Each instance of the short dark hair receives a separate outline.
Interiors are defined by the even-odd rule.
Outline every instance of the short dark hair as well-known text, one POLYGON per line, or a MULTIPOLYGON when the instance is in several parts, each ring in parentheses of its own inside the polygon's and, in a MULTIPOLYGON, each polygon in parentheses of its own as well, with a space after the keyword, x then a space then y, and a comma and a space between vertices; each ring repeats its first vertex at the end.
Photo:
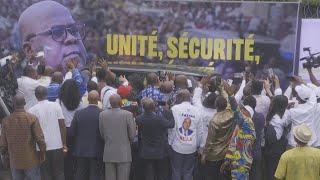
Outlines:
POLYGON ((23 73, 23 75, 29 77, 33 76, 36 72, 36 71, 32 66, 28 65, 24 68, 23 73))
POLYGON ((212 92, 204 99, 203 104, 203 106, 207 108, 215 109, 215 103, 217 96, 214 92, 212 92))
POLYGON ((110 73, 107 73, 106 78, 106 84, 109 86, 116 86, 116 80, 114 76, 110 73))
POLYGON ((41 65, 38 65, 37 69, 37 73, 40 75, 44 75, 45 73, 45 65, 39 64, 41 65))
POLYGON ((107 74, 105 70, 103 69, 98 69, 96 73, 96 78, 97 76, 98 81, 106 81, 106 78, 107 74))
POLYGON ((148 86, 149 85, 156 85, 158 82, 158 75, 157 77, 156 73, 148 73, 146 78, 148 86))
POLYGON ((143 108, 145 111, 145 112, 149 113, 154 112, 155 108, 155 104, 153 100, 151 98, 145 97, 147 98, 143 98, 142 101, 143 108))
POLYGON ((96 83, 93 81, 89 81, 87 84, 87 91, 89 92, 93 90, 94 90, 98 91, 98 87, 97 83, 96 83))
POLYGON ((250 106, 252 109, 255 109, 256 105, 256 99, 254 97, 250 95, 251 96, 248 96, 244 99, 243 104, 243 105, 247 106, 246 105, 250 106))
POLYGON ((47 88, 43 86, 38 86, 35 90, 35 95, 37 99, 45 99, 47 96, 47 88))
POLYGON ((220 95, 216 97, 215 105, 218 111, 222 111, 226 109, 228 101, 227 103, 227 100, 221 95, 220 95))
POLYGON ((254 95, 260 95, 263 89, 263 82, 258 80, 253 80, 252 82, 251 89, 251 93, 254 95))

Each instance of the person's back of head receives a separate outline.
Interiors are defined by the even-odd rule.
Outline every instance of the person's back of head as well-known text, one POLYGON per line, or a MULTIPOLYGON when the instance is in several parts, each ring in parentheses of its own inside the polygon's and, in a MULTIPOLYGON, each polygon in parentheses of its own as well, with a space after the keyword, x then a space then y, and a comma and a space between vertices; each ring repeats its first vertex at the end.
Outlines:
POLYGON ((181 89, 183 90, 179 90, 177 96, 177 102, 179 103, 186 102, 190 102, 191 100, 191 96, 190 92, 186 89, 181 89))
POLYGON ((92 104, 97 105, 99 100, 99 95, 98 91, 94 90, 90 90, 92 91, 89 91, 88 96, 88 100, 89 104, 92 104))
POLYGON ((53 70, 50 66, 45 66, 44 74, 42 75, 51 77, 52 76, 54 71, 53 70))
POLYGON ((162 83, 160 89, 162 93, 168 94, 172 92, 174 88, 174 86, 172 82, 170 81, 166 81, 162 83))
POLYGON ((67 109, 67 110, 72 111, 78 108, 79 105, 81 100, 81 97, 79 88, 76 83, 73 79, 67 79, 62 85, 59 92, 59 99, 67 109))
POLYGON ((143 108, 146 113, 151 113, 155 111, 155 106, 156 108, 154 101, 150 98, 145 97, 145 98, 142 99, 142 104, 143 108))
POLYGON ((110 102, 111 108, 120 108, 121 106, 121 99, 120 95, 116 94, 112 94, 114 95, 111 95, 109 100, 110 102))
POLYGON ((148 73, 146 77, 147 85, 154 86, 156 86, 158 84, 159 80, 158 75, 155 73, 148 73))
POLYGON ((186 76, 184 75, 179 75, 175 77, 175 81, 174 82, 175 88, 186 89, 188 88, 188 80, 186 76))
POLYGON ((257 103, 255 98, 252 96, 248 96, 244 99, 243 104, 245 106, 249 106, 254 110, 256 106, 257 103))
POLYGON ((41 64, 39 66, 38 64, 37 71, 38 75, 43 76, 44 76, 45 70, 45 65, 41 64))
POLYGON ((89 81, 87 84, 87 91, 90 92, 94 90, 98 91, 98 87, 97 83, 96 83, 93 81, 89 81))
POLYGON ((61 72, 57 71, 53 73, 51 81, 53 82, 51 83, 55 83, 60 84, 63 82, 63 74, 61 72))
POLYGON ((275 114, 279 115, 281 119, 282 118, 288 106, 288 98, 286 96, 282 95, 276 95, 272 100, 270 104, 269 111, 266 118, 266 121, 269 123, 273 117, 275 114))
POLYGON ((116 78, 114 74, 112 73, 107 73, 106 76, 106 81, 105 81, 108 86, 115 86, 116 84, 116 78))
POLYGON ((18 94, 15 95, 13 99, 14 109, 17 110, 24 109, 24 107, 26 103, 25 99, 23 95, 23 94, 18 93, 18 94))
POLYGON ((218 112, 220 112, 226 110, 227 106, 227 102, 228 103, 226 99, 221 95, 217 96, 215 103, 215 106, 218 112))
POLYGON ((303 147, 308 145, 308 143, 311 139, 313 134, 311 130, 308 126, 307 124, 303 123, 299 125, 294 127, 293 129, 294 139, 299 147, 303 147))
POLYGON ((210 79, 209 84, 208 82, 208 86, 209 92, 215 93, 217 91, 217 87, 215 79, 210 79))
POLYGON ((23 71, 23 75, 30 78, 35 79, 36 79, 37 73, 37 71, 31 66, 29 65, 25 67, 23 71))
POLYGON ((129 82, 130 86, 131 85, 133 89, 133 91, 138 92, 142 91, 144 88, 144 76, 140 74, 136 73, 132 73, 134 74, 129 75, 127 78, 129 82))
POLYGON ((38 101, 41 101, 47 99, 47 88, 43 86, 38 86, 35 90, 35 95, 38 101))
POLYGON ((106 78, 107 74, 105 70, 101 68, 100 67, 97 71, 96 75, 98 82, 106 82, 106 78))
POLYGON ((251 88, 251 83, 250 85, 246 85, 243 90, 243 96, 244 98, 248 96, 251 96, 252 95, 251 88))
POLYGON ((207 108, 215 109, 216 107, 215 108, 215 103, 217 96, 214 92, 212 92, 204 99, 203 104, 203 106, 207 108))
POLYGON ((251 86, 251 91, 252 95, 261 95, 263 88, 263 82, 258 80, 253 80, 251 86))

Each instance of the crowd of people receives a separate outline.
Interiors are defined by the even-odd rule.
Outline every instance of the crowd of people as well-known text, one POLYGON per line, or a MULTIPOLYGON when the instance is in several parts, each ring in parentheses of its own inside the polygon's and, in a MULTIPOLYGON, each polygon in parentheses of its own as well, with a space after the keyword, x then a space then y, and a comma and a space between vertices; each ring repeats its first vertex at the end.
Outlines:
MULTIPOLYGON (((90 3, 81 0, 77 4, 72 1, 62 1, 68 8, 55 1, 43 1, 34 4, 23 11, 17 23, 10 25, 5 18, 0 17, 1 25, 5 24, 10 29, 18 28, 19 40, 12 38, 9 33, 5 38, 10 37, 11 45, 18 44, 23 45, 23 56, 13 55, 12 59, 2 64, 0 70, 0 88, 2 99, 7 106, 11 114, 1 120, 0 152, 3 166, 10 168, 13 180, 31 179, 36 180, 88 180, 190 180, 235 179, 239 180, 300 179, 316 180, 320 178, 320 117, 318 113, 320 109, 320 84, 309 68, 310 83, 306 83, 298 76, 286 77, 285 73, 275 65, 267 66, 268 73, 261 73, 252 63, 243 65, 239 84, 231 67, 220 73, 205 77, 187 76, 182 74, 162 73, 141 73, 117 72, 110 69, 106 60, 95 58, 91 53, 99 55, 91 45, 99 48, 103 47, 99 43, 84 41, 83 25, 74 21, 68 7, 76 17, 87 18, 86 13, 97 13, 94 18, 85 22, 89 28, 89 37, 96 37, 95 33, 90 31, 90 21, 103 22, 91 24, 92 30, 102 28, 107 30, 116 27, 118 32, 129 33, 130 26, 146 31, 155 25, 174 33, 186 25, 173 21, 165 25, 166 19, 159 22, 136 13, 137 21, 128 22, 122 7, 139 5, 143 8, 149 5, 163 9, 161 3, 153 2, 103 1, 103 7, 98 0, 90 3), (35 57, 40 50, 46 50, 43 57, 35 57), (120 21, 108 17, 117 17, 121 13, 120 21)), ((214 16, 190 25, 199 28, 203 26, 232 29, 232 26, 219 27, 213 18, 222 16, 228 22, 229 13, 237 9, 237 6, 210 9, 199 6, 195 13, 183 4, 177 8, 173 7, 166 13, 175 18, 184 16, 190 20, 200 18, 212 10, 214 16)), ((2 16, 7 16, 6 8, 16 5, 18 1, 7 1, 1 8, 2 16)), ((30 1, 17 5, 23 7, 35 1, 30 1)), ((264 23, 255 30, 266 29, 264 23)), ((230 19, 231 24, 238 20, 230 19)), ((9 48, 9 55, 14 50, 9 48)), ((18 7, 16 12, 21 13, 18 7)))
POLYGON ((291 77, 291 83, 284 93, 280 87, 281 83, 276 75, 265 79, 259 79, 249 72, 244 73, 242 84, 238 86, 222 79, 219 75, 204 77, 192 77, 168 73, 161 81, 156 73, 141 74, 133 73, 127 79, 125 75, 118 76, 108 68, 107 63, 101 60, 98 67, 90 71, 78 69, 74 60, 69 62, 70 71, 64 75, 48 66, 40 65, 36 69, 31 66, 26 66, 21 77, 17 79, 18 89, 13 99, 14 107, 12 114, 2 120, 0 146, 3 162, 9 166, 14 180, 26 177, 30 179, 66 179, 70 180, 91 179, 123 180, 134 179, 144 180, 159 179, 185 180, 234 179, 240 180, 249 179, 319 179, 320 155, 320 137, 319 108, 320 92, 319 83, 309 70, 312 82, 307 84, 297 76, 291 77))

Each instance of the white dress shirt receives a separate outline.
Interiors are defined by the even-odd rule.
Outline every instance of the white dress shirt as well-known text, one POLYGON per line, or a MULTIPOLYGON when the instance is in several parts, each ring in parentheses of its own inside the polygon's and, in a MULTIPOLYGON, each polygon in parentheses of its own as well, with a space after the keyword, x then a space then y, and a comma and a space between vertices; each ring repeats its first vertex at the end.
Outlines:
POLYGON ((117 94, 117 89, 114 88, 110 86, 105 86, 101 91, 101 98, 103 106, 103 109, 107 109, 111 107, 110 104, 110 100, 109 100, 112 95, 117 94))
POLYGON ((253 95, 254 98, 255 96, 256 101, 257 105, 256 103, 255 111, 259 113, 262 113, 266 119, 267 114, 269 110, 270 102, 270 98, 268 96, 264 95, 253 95))
POLYGON ((175 125, 173 129, 169 129, 168 131, 168 135, 169 143, 174 151, 179 153, 182 154, 191 154, 197 151, 200 146, 201 140, 202 142, 203 132, 203 127, 201 119, 201 115, 200 110, 189 102, 183 102, 180 104, 174 105, 172 108, 172 112, 174 117, 175 123, 175 125), (191 121, 190 126, 187 131, 185 136, 184 131, 185 133, 183 126, 184 121, 190 117, 191 121))
MULTIPOLYGON (((63 147, 62 140, 60 132, 59 119, 64 119, 64 118, 61 107, 55 102, 51 102, 47 100, 44 100, 39 102, 34 106, 29 109, 29 113, 34 114, 38 119, 42 130, 44 135, 46 146, 46 151, 51 150, 60 149, 63 147)), ((39 150, 38 148, 37 146, 37 150, 39 150)))
POLYGON ((202 104, 202 95, 203 89, 199 87, 197 87, 196 89, 195 87, 194 94, 192 100, 193 105, 200 109, 201 113, 201 119, 203 127, 203 135, 202 140, 200 144, 200 148, 203 148, 206 142, 207 137, 208 133, 208 127, 210 120, 212 120, 214 115, 217 113, 216 109, 208 108, 204 107, 202 104))
POLYGON ((17 79, 18 87, 18 93, 22 93, 24 96, 26 102, 25 109, 27 110, 31 108, 33 106, 38 102, 35 96, 35 89, 39 86, 41 85, 37 80, 30 78, 26 76, 20 76, 22 77, 17 79))
POLYGON ((65 81, 69 79, 72 79, 72 71, 68 71, 65 75, 64 80, 65 81))
POLYGON ((66 108, 63 103, 64 102, 61 102, 58 98, 56 101, 61 107, 63 114, 64 118, 65 117, 64 121, 65 119, 65 124, 67 128, 71 126, 71 123, 73 119, 74 115, 76 111, 82 109, 86 107, 81 101, 79 105, 75 110, 73 110, 71 111, 66 108))
POLYGON ((284 120, 281 118, 280 117, 278 114, 275 114, 272 118, 270 122, 270 123, 274 128, 274 129, 276 132, 276 136, 277 140, 280 140, 281 136, 282 137, 285 126, 284 125, 284 120))
POLYGON ((296 143, 294 139, 293 132, 293 130, 295 127, 304 123, 309 127, 312 132, 313 135, 311 139, 308 144, 309 145, 315 147, 320 146, 320 143, 317 134, 319 134, 320 133, 316 131, 316 125, 318 124, 318 120, 316 115, 318 114, 317 109, 316 97, 314 93, 312 92, 311 96, 307 102, 303 104, 299 104, 295 105, 295 107, 288 110, 286 110, 285 115, 284 113, 283 120, 284 126, 289 126, 291 123, 291 130, 288 135, 288 144, 291 146, 295 147, 296 143))
POLYGON ((42 86, 47 87, 50 85, 51 81, 51 77, 47 76, 41 76, 40 79, 38 79, 39 82, 42 86))

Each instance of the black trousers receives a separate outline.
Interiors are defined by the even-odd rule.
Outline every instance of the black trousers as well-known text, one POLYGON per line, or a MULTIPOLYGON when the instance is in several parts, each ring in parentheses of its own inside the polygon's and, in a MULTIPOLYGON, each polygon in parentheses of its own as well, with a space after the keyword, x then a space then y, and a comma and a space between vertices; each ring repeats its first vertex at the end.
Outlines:
POLYGON ((103 180, 104 164, 102 159, 90 158, 77 157, 75 158, 76 162, 76 170, 75 179, 78 180, 103 180))
POLYGON ((168 179, 168 175, 169 169, 168 170, 169 163, 167 158, 162 158, 164 159, 143 159, 143 163, 145 180, 166 180, 168 179))
POLYGON ((58 149, 56 150, 52 150, 46 151, 46 158, 44 162, 42 163, 40 167, 41 177, 42 180, 65 180, 64 173, 64 157, 62 149, 58 149))
POLYGON ((64 161, 64 165, 65 179, 68 180, 74 180, 75 168, 75 161, 73 156, 72 155, 72 139, 70 133, 70 129, 71 128, 67 127, 67 136, 66 141, 67 139, 67 146, 69 149, 69 150, 65 157, 64 161))
POLYGON ((249 177, 250 180, 262 180, 262 160, 259 158, 255 159, 253 159, 253 161, 250 172, 249 177))
POLYGON ((281 156, 277 156, 277 155, 275 156, 265 156, 265 162, 266 174, 266 178, 264 179, 268 180, 272 180, 275 179, 274 175, 276 170, 281 156))
POLYGON ((203 168, 204 170, 204 179, 207 180, 225 180, 230 179, 227 174, 220 173, 220 168, 224 161, 225 160, 221 160, 217 161, 206 161, 206 163, 203 168))

